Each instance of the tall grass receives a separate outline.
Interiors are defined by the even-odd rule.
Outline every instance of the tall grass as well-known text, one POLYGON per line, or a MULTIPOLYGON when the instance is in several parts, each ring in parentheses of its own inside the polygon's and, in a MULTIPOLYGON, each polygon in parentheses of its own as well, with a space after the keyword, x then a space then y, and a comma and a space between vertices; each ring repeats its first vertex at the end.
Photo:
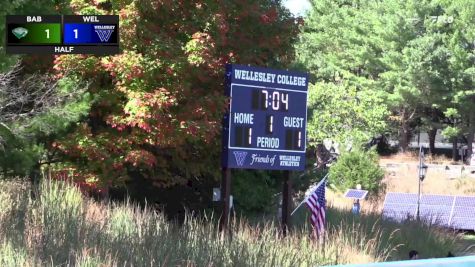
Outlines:
POLYGON ((0 251, 0 265, 3 266, 25 266, 29 265, 28 260, 27 252, 22 248, 17 248, 9 242, 5 241, 1 244, 0 251))
POLYGON ((456 244, 461 239, 461 235, 451 230, 413 220, 408 220, 401 223, 386 220, 382 220, 380 214, 368 212, 359 216, 348 216, 348 212, 336 209, 330 209, 327 215, 331 224, 335 225, 339 223, 344 227, 349 227, 353 224, 352 228, 365 233, 375 233, 371 236, 377 236, 375 247, 373 251, 379 251, 379 254, 389 256, 384 260, 390 260, 407 259, 409 250, 417 250, 422 258, 430 258, 445 257, 449 251, 456 251, 456 244))
POLYGON ((215 217, 197 217, 189 212, 183 224, 170 223, 164 216, 149 208, 141 208, 129 202, 122 204, 110 204, 98 203, 83 197, 77 188, 62 182, 46 182, 42 183, 36 199, 30 198, 28 185, 21 182, 0 182, 0 265, 5 266, 152 266, 318 266, 337 263, 360 263, 404 258, 408 249, 418 249, 424 256, 424 245, 432 251, 427 256, 440 256, 451 248, 454 235, 432 228, 417 224, 399 226, 380 221, 377 215, 356 218, 343 211, 329 210, 327 217, 329 221, 324 246, 310 238, 310 231, 303 211, 295 218, 296 226, 288 237, 282 238, 278 225, 271 221, 253 225, 242 219, 234 219, 230 225, 231 235, 224 235, 218 231, 215 217))

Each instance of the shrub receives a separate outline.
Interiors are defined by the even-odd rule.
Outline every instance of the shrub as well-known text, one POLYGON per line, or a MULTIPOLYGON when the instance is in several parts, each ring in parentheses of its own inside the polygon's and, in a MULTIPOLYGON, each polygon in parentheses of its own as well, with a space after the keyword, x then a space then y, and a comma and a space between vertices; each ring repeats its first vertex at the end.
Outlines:
POLYGON ((267 171, 251 171, 248 170, 244 171, 237 171, 233 173, 232 186, 232 193, 234 197, 234 202, 236 206, 236 210, 245 214, 265 212, 271 211, 268 209, 273 206, 273 196, 281 190, 279 177, 271 176, 267 171))
POLYGON ((355 188, 358 183, 364 189, 374 193, 378 193, 381 185, 381 181, 384 176, 384 172, 378 163, 378 155, 374 150, 364 151, 360 149, 356 149, 349 152, 343 152, 336 163, 331 166, 330 171, 330 182, 334 184, 338 189, 343 190, 350 188, 355 188))

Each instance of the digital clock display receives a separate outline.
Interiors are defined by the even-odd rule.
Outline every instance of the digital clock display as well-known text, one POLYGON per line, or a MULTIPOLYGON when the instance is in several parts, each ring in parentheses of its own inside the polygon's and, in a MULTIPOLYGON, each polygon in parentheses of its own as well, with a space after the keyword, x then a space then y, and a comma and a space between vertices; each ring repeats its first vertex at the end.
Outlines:
POLYGON ((307 78, 306 74, 235 65, 230 65, 227 72, 228 86, 227 93, 230 97, 230 107, 229 112, 225 118, 223 139, 225 156, 223 160, 223 166, 236 168, 295 170, 302 170, 305 166, 307 98, 307 78))
POLYGON ((275 111, 289 111, 289 94, 287 93, 269 89, 261 90, 256 90, 254 89, 252 93, 252 108, 256 110, 266 110, 270 108, 275 111))

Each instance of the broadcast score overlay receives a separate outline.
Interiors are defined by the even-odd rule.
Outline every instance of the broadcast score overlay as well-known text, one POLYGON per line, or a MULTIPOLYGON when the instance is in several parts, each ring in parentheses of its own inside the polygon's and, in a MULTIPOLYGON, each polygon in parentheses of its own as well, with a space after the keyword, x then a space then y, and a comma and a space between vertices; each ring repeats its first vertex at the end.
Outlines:
POLYGON ((96 54, 103 55, 120 53, 119 44, 119 17, 116 15, 38 15, 34 16, 14 15, 6 15, 6 52, 10 54, 96 54))

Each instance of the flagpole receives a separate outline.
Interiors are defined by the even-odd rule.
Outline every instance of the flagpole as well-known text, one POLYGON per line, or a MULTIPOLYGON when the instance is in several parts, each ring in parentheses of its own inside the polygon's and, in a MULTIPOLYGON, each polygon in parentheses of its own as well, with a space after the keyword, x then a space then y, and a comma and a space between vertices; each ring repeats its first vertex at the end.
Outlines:
MULTIPOLYGON (((308 194, 310 195, 306 196, 294 210, 291 214, 291 216, 299 209, 304 202, 306 202, 306 201, 311 194, 308 194)), ((321 181, 314 187, 315 189, 319 187, 327 177, 329 174, 328 172, 321 181)))

